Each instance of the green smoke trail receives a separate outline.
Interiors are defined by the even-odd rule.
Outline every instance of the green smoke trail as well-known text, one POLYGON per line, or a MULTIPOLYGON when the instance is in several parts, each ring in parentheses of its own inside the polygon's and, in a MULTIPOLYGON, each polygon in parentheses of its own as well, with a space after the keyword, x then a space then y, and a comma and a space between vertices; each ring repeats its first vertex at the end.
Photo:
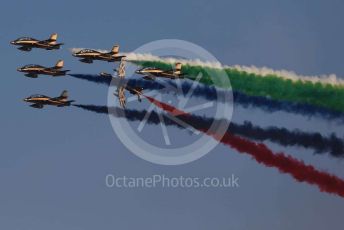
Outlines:
MULTIPOLYGON (((261 76, 255 74, 237 70, 233 68, 217 69, 216 68, 188 65, 182 65, 182 73, 186 74, 186 77, 195 81, 197 74, 202 73, 202 78, 199 80, 204 84, 220 87, 224 86, 214 84, 210 76, 221 76, 220 72, 224 70, 229 78, 233 89, 251 96, 262 96, 277 100, 280 100, 314 105, 338 111, 344 112, 344 86, 340 85, 333 85, 321 83, 315 83, 308 81, 294 81, 287 79, 285 79, 275 75, 261 76)), ((153 66, 164 69, 171 69, 171 64, 159 61, 134 61, 135 64, 145 67, 153 66)))

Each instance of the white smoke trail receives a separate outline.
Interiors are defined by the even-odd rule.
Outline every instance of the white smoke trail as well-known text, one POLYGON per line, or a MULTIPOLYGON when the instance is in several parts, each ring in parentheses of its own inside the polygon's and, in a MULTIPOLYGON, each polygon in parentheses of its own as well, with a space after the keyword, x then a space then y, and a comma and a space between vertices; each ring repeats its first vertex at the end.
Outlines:
POLYGON ((220 62, 215 62, 203 61, 199 59, 190 60, 184 59, 180 59, 169 57, 161 57, 155 56, 151 54, 130 53, 123 53, 123 55, 126 55, 126 60, 131 61, 153 61, 162 62, 170 64, 175 64, 173 63, 179 62, 186 65, 197 66, 213 68, 223 68, 223 67, 220 62))
POLYGON ((264 77, 267 76, 271 76, 271 75, 294 81, 298 81, 307 82, 327 84, 334 85, 334 86, 339 85, 344 85, 344 79, 342 79, 338 77, 334 74, 317 76, 309 76, 299 75, 292 71, 282 70, 274 70, 270 68, 266 67, 246 66, 235 65, 231 66, 224 66, 224 68, 228 68, 233 69, 244 72, 253 74, 264 77))
MULTIPOLYGON (((179 62, 186 65, 206 67, 213 68, 223 68, 223 67, 220 62, 208 62, 202 61, 198 59, 192 60, 181 59, 173 58, 167 57, 169 58, 164 58, 147 53, 142 54, 140 53, 136 53, 131 52, 127 53, 121 53, 118 55, 125 55, 127 61, 151 61, 162 62, 170 64, 175 64, 173 63, 179 62)), ((70 52, 75 53, 86 48, 72 48, 71 47, 70 52)), ((110 52, 107 50, 93 49, 93 50, 101 52, 110 52)))
MULTIPOLYGON (((230 69, 257 75, 261 77, 274 76, 293 81, 297 81, 327 84, 335 86, 344 86, 344 79, 338 77, 334 74, 317 76, 311 76, 299 75, 292 71, 282 70, 274 70, 270 68, 266 67, 247 66, 237 65, 230 66, 226 65, 223 65, 219 62, 211 62, 203 61, 198 59, 192 60, 181 59, 166 57, 161 57, 157 56, 147 53, 134 53, 131 52, 127 53, 121 53, 121 55, 126 55, 126 61, 152 61, 161 62, 165 63, 172 64, 179 62, 185 65, 205 67, 211 68, 224 69, 230 69)), ((74 53, 79 51, 84 48, 73 48, 69 50, 74 53)), ((105 52, 110 52, 105 50, 98 50, 96 51, 105 52)))

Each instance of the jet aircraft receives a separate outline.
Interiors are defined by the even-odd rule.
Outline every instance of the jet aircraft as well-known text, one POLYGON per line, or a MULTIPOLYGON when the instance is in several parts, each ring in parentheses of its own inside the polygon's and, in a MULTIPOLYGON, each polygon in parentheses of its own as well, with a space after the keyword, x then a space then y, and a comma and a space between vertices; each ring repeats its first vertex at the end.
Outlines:
POLYGON ((112 75, 106 72, 100 72, 99 75, 101 77, 112 77, 112 75))
MULTIPOLYGON (((117 78, 115 78, 117 86, 117 91, 114 95, 118 97, 121 107, 124 108, 126 107, 126 102, 125 91, 127 91, 131 94, 133 95, 137 95, 138 101, 141 102, 141 97, 143 89, 142 87, 133 86, 129 86, 125 80, 125 68, 126 62, 124 58, 123 58, 120 63, 118 67, 118 69, 114 69, 115 72, 117 72, 117 78)), ((103 73, 102 77, 113 77, 109 74, 105 74, 103 73)))
POLYGON ((173 79, 184 78, 184 76, 181 72, 182 64, 180 63, 176 63, 175 66, 175 68, 171 70, 164 70, 159 68, 151 67, 147 67, 136 70, 136 74, 140 74, 145 76, 143 78, 147 80, 155 80, 156 77, 166 78, 173 79))
POLYGON ((45 67, 40 65, 32 64, 26 65, 22 67, 17 69, 17 71, 26 73, 25 76, 32 78, 37 78, 40 74, 44 75, 59 76, 64 76, 70 70, 62 70, 64 63, 64 61, 63 60, 59 60, 54 67, 45 67))
POLYGON ((96 50, 88 49, 83 49, 73 54, 74 57, 81 58, 79 61, 86 63, 93 63, 94 60, 98 60, 111 62, 122 61, 120 60, 126 56, 122 55, 119 55, 119 45, 114 45, 111 51, 109 52, 104 52, 96 50))
POLYGON ((137 95, 138 101, 140 102, 143 100, 141 99, 143 88, 141 87, 132 87, 128 85, 124 85, 122 86, 118 86, 117 91, 117 92, 113 94, 118 97, 120 105, 123 109, 126 107, 126 100, 125 91, 127 91, 131 94, 133 95, 137 95))
POLYGON ((74 100, 68 100, 68 91, 64 90, 60 96, 56 97, 49 97, 44 95, 36 94, 31 96, 24 99, 25 102, 32 103, 30 106, 34 108, 38 108, 40 109, 44 107, 44 105, 50 105, 59 107, 70 106, 73 101, 74 103, 74 100))
POLYGON ((49 38, 50 39, 43 40, 39 40, 34 38, 26 37, 22 37, 10 42, 13 45, 19 46, 19 48, 18 49, 22 51, 31 51, 33 47, 34 48, 39 48, 49 50, 53 50, 60 49, 60 46, 64 44, 62 43, 57 43, 57 33, 53 33, 49 38))

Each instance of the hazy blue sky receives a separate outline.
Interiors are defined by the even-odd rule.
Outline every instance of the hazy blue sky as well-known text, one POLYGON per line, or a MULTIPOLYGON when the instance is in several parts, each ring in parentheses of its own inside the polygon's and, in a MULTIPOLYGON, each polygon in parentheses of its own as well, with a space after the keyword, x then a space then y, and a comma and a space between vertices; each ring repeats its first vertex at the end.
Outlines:
MULTIPOLYGON (((26 105, 21 99, 34 93, 41 93, 53 96, 58 95, 65 89, 69 90, 71 98, 80 103, 106 105, 108 88, 68 77, 28 79, 16 71, 17 66, 34 63, 52 67, 59 58, 65 59, 65 67, 75 73, 97 73, 101 71, 111 71, 112 65, 99 62, 89 65, 79 62, 72 57, 68 49, 74 47, 84 47, 108 49, 115 43, 120 43, 122 51, 130 51, 150 41, 167 38, 183 39, 200 45, 212 53, 224 64, 236 64, 266 66, 276 69, 288 69, 307 75, 336 74, 344 77, 343 57, 344 45, 343 16, 344 2, 339 0, 324 1, 276 1, 271 0, 255 1, 206 1, 202 0, 182 1, 24 1, 2 1, 0 9, 0 48, 2 56, 0 94, 2 99, 0 126, 1 145, 0 150, 0 228, 10 230, 24 229, 33 230, 158 229, 337 229, 343 224, 344 199, 321 192, 315 187, 295 182, 290 176, 278 174, 277 170, 260 165, 246 156, 220 145, 208 155, 192 163, 180 166, 161 166, 146 162, 129 152, 114 134, 107 116, 86 112, 74 107, 37 110, 26 105), (168 176, 227 176, 233 173, 240 177, 240 189, 107 189, 104 180, 108 173, 124 176, 148 176, 154 174, 164 174, 168 176), (59 40, 65 43, 61 50, 50 52, 37 49, 29 53, 20 52, 8 42, 21 36, 30 36, 43 39, 53 32, 59 33, 59 40)), ((264 127, 272 125, 327 133, 335 132, 343 138, 343 124, 282 113, 268 114, 258 109, 246 109, 236 106, 233 121, 241 123, 246 119, 264 127)), ((329 172, 333 172, 344 178, 343 161, 322 155, 313 155, 313 151, 300 148, 286 148, 267 142, 270 147, 277 151, 284 151, 329 172)), ((169 128, 173 138, 190 138, 189 132, 169 128)), ((160 127, 149 126, 146 131, 160 133, 160 127)))

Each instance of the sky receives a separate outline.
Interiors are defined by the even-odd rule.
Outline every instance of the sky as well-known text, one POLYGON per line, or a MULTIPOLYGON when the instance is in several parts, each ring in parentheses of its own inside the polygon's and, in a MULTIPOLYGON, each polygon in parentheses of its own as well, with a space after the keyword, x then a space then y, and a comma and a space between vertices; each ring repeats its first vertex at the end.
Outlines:
MULTIPOLYGON (((0 45, 2 65, 0 91, 2 102, 0 121, 0 184, 0 229, 70 230, 107 229, 230 229, 338 229, 342 225, 343 199, 336 196, 320 192, 316 187, 297 182, 287 175, 279 173, 276 169, 263 167, 252 159, 220 144, 207 155, 192 163, 176 166, 162 166, 145 161, 131 153, 114 134, 108 116, 85 111, 75 107, 62 108, 48 107, 42 110, 33 109, 23 102, 23 98, 35 93, 57 96, 65 89, 69 90, 70 98, 82 104, 107 105, 108 88, 69 77, 52 78, 43 76, 36 79, 26 78, 15 69, 26 64, 54 65, 58 59, 64 59, 66 69, 70 69, 72 73, 96 74, 102 71, 110 72, 114 66, 108 63, 95 62, 91 65, 78 62, 68 50, 74 47, 109 49, 116 43, 120 44, 123 52, 134 50, 145 43, 160 39, 181 39, 197 44, 212 53, 222 64, 266 66, 275 69, 287 69, 303 75, 335 74, 340 77, 344 75, 342 54, 344 49, 344 32, 342 28, 344 2, 338 0, 324 1, 274 1, 270 0, 256 1, 212 1, 198 0, 161 2, 157 1, 34 1, 1 1, 0 14, 0 45), (240 188, 187 189, 183 188, 143 188, 133 189, 107 188, 105 182, 106 174, 137 177, 162 174, 172 177, 184 176, 195 177, 222 177, 234 174, 239 177, 240 188), (41 39, 47 38, 52 32, 58 32, 60 41, 65 43, 61 50, 55 51, 34 50, 28 53, 17 50, 8 42, 22 36, 30 36, 41 39)), ((273 126, 321 132, 327 134, 334 132, 343 139, 342 123, 280 112, 270 114, 257 108, 251 109, 235 106, 233 116, 233 122, 242 123, 247 120, 262 127, 273 126)), ((316 167, 344 178, 343 161, 324 155, 315 155, 312 150, 299 147, 283 147, 266 141, 274 151, 283 151, 316 167)), ((168 127, 171 137, 178 141, 192 139, 187 131, 168 127)), ((145 131, 155 142, 161 138, 161 131, 159 126, 146 126, 145 131)), ((143 102, 139 108, 149 107, 149 103, 143 102)))

